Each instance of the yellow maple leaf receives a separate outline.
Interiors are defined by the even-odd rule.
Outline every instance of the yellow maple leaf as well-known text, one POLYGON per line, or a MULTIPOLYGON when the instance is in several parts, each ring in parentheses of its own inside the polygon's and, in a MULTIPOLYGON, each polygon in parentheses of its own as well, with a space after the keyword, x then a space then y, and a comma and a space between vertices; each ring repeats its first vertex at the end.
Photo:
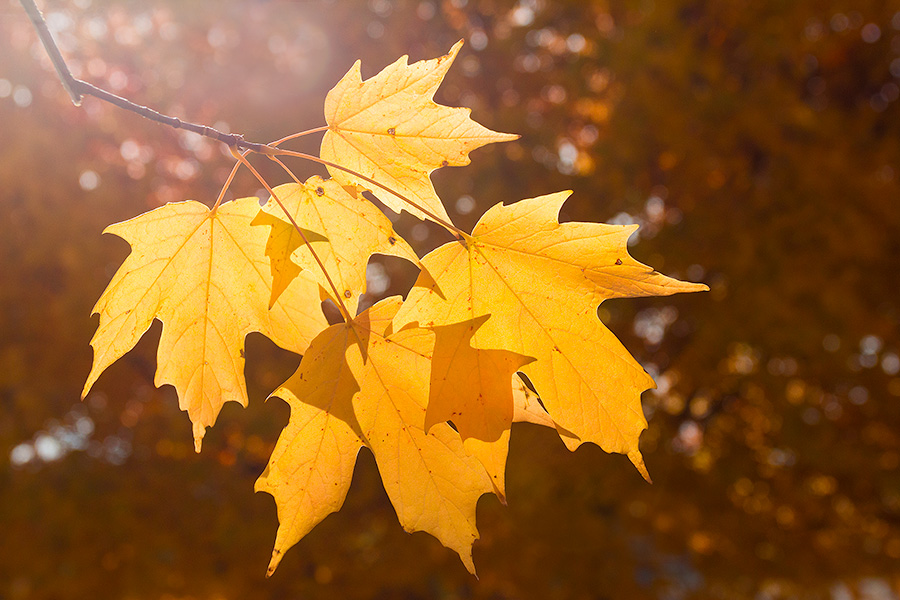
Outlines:
POLYGON ((474 320, 445 326, 434 327, 435 341, 432 363, 429 398, 424 427, 428 430, 439 423, 451 421, 463 440, 466 451, 479 459, 491 477, 496 494, 505 504, 505 486, 504 477, 510 429, 513 420, 514 402, 511 378, 519 368, 534 359, 504 350, 484 350, 471 347, 470 342, 488 317, 484 315, 474 320))
MULTIPOLYGON (((300 229, 321 234, 309 241, 341 295, 340 301, 346 306, 351 315, 355 315, 360 295, 366 290, 366 268, 369 257, 373 254, 391 255, 407 259, 418 265, 418 257, 406 241, 394 231, 390 221, 380 210, 360 194, 353 195, 333 180, 314 176, 301 185, 294 183, 282 185, 272 189, 300 229)), ((327 278, 298 233, 275 200, 271 198, 251 224, 272 226, 265 253, 270 257, 273 282, 271 303, 273 303, 302 268, 318 281, 326 298, 334 296, 327 278)))
POLYGON ((286 399, 293 409, 288 427, 282 432, 266 472, 257 483, 257 489, 271 491, 277 504, 280 524, 269 572, 274 570, 284 552, 319 521, 342 504, 352 471, 352 458, 362 443, 372 450, 387 493, 405 530, 428 532, 459 554, 466 568, 475 573, 470 549, 477 536, 475 524, 477 498, 493 489, 481 462, 466 452, 458 434, 448 424, 438 424, 427 433, 424 427, 434 332, 412 327, 393 333, 391 323, 401 302, 398 296, 380 302, 347 323, 330 326, 314 340, 295 374, 271 395, 286 399))
MULTIPOLYGON (((334 162, 368 177, 414 201, 422 207, 446 222, 450 220, 430 181, 430 173, 443 166, 461 166, 469 164, 469 152, 488 143, 518 139, 516 135, 493 132, 469 118, 470 109, 445 107, 434 103, 433 96, 462 45, 461 40, 444 57, 407 64, 407 56, 402 57, 368 80, 362 82, 359 60, 325 97, 325 117, 328 128, 322 140, 320 154, 322 159, 334 162)), ((352 183, 369 190, 386 205, 397 212, 405 210, 422 219, 427 218, 423 212, 412 207, 397 195, 339 169, 328 167, 332 177, 340 183, 352 183)))
POLYGON ((244 339, 249 332, 261 332, 286 349, 302 354, 313 337, 327 326, 319 305, 317 282, 303 274, 295 279, 272 310, 266 308, 271 289, 269 269, 264 253, 267 235, 263 229, 249 225, 260 209, 256 198, 246 198, 222 204, 214 211, 195 201, 172 203, 105 229, 130 243, 132 250, 92 310, 101 317, 91 344, 94 349, 93 365, 83 391, 83 398, 103 371, 134 346, 156 317, 163 323, 157 357, 156 385, 172 384, 177 390, 180 408, 189 413, 197 451, 207 427, 213 425, 224 402, 231 400, 247 405, 244 375, 244 339))
POLYGON ((533 383, 545 407, 571 449, 590 440, 607 451, 625 453, 646 478, 637 438, 646 427, 639 395, 656 384, 597 317, 598 304, 612 298, 665 295, 708 289, 705 285, 680 282, 658 273, 628 256, 626 240, 637 226, 557 222, 558 211, 570 192, 563 192, 506 205, 498 204, 487 211, 464 241, 445 244, 423 258, 424 270, 396 318, 398 327, 414 322, 423 327, 448 325, 490 315, 472 342, 480 348, 506 350, 537 359, 521 368, 533 383))
POLYGON ((504 430, 508 430, 513 420, 513 390, 510 380, 514 372, 535 359, 504 350, 486 350, 473 347, 469 342, 477 337, 477 330, 489 318, 486 314, 471 321, 434 327, 436 337, 431 374, 430 393, 424 426, 429 429, 439 422, 452 421, 463 440, 473 437, 485 441, 496 441, 504 430))
POLYGON ((352 333, 344 326, 334 325, 313 340, 295 374, 269 396, 283 398, 291 408, 289 423, 281 433, 265 470, 256 482, 255 491, 266 491, 275 498, 279 522, 274 548, 267 572, 270 576, 281 560, 285 551, 294 545, 328 515, 340 509, 349 489, 359 449, 364 445, 363 436, 353 412, 351 400, 360 389, 356 379, 349 370, 345 357, 352 333))

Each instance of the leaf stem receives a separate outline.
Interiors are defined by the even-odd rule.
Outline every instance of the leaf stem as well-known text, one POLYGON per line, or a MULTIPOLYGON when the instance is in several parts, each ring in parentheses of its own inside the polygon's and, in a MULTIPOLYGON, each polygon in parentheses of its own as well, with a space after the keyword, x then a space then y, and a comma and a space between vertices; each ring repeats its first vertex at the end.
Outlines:
MULTIPOLYGON (((214 205, 211 209, 212 213, 219 207, 237 172, 243 161, 238 160, 234 165, 223 186, 214 205)), ((245 158, 250 151, 246 151, 240 155, 245 158)))
POLYGON ((257 179, 266 189, 282 210, 309 250, 325 277, 333 293, 345 322, 350 322, 352 318, 342 299, 341 295, 326 269, 324 264, 295 220, 267 182, 244 156, 232 148, 232 154, 252 172, 257 179))
POLYGON ((326 125, 296 133, 287 136, 275 141, 268 144, 270 146, 278 146, 283 143, 300 137, 325 131, 330 128, 326 125))
POLYGON ((364 175, 356 171, 336 163, 309 154, 275 148, 275 154, 290 156, 301 158, 320 164, 338 169, 359 178, 388 192, 396 196, 414 208, 420 211, 431 219, 445 228, 459 239, 467 234, 449 222, 439 217, 430 211, 396 191, 375 180, 364 175))
MULTIPOLYGON (((223 200, 226 192, 229 188, 239 168, 243 164, 241 160, 237 160, 231 172, 227 178, 214 205, 211 210, 215 211, 223 200)), ((276 146, 287 141, 326 130, 328 126, 324 126, 296 133, 295 133, 268 144, 270 146, 276 146)), ((291 170, 286 167, 278 158, 272 155, 267 155, 281 165, 297 184, 301 183, 291 170)), ((241 154, 245 158, 252 151, 248 150, 241 154)))
POLYGON ((293 172, 293 171, 286 166, 283 161, 281 161, 278 157, 274 156, 268 156, 268 158, 272 160, 282 167, 285 171, 298 185, 302 185, 302 183, 299 179, 293 172))

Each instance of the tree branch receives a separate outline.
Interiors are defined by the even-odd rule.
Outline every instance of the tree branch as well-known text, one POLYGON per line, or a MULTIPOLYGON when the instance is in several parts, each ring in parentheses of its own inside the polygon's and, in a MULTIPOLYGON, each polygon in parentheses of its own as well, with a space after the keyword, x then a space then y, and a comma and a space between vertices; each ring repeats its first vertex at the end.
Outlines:
POLYGON ((159 123, 178 129, 184 129, 216 140, 238 150, 247 150, 266 155, 273 155, 278 151, 275 147, 245 140, 241 134, 227 134, 208 126, 183 121, 178 118, 164 115, 152 109, 138 104, 74 77, 71 73, 51 34, 43 16, 33 0, 19 0, 32 23, 65 89, 76 106, 81 106, 83 96, 89 95, 159 123))

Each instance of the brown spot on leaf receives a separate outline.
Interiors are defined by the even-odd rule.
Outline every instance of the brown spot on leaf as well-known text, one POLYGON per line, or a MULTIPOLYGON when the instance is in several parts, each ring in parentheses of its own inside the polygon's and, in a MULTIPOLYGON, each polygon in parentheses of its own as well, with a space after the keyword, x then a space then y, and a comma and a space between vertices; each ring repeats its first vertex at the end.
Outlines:
POLYGON ((623 263, 623 262, 620 258, 616 260, 615 264, 618 265, 622 265, 623 263))
POLYGON ((388 239, 388 240, 391 245, 395 245, 397 240, 392 236, 391 235, 388 239))
POLYGON ((396 134, 395 128, 392 127, 387 130, 388 134, 393 136, 394 135, 396 134))
POLYGON ((325 194, 325 191, 323 187, 319 186, 320 187, 317 187, 315 191, 316 195, 321 197, 322 196, 325 194))
POLYGON ((447 167, 449 164, 447 160, 443 160, 441 164, 442 167, 447 167))
POLYGON ((345 298, 351 298, 352 294, 353 293, 349 290, 345 290, 344 293, 345 298))

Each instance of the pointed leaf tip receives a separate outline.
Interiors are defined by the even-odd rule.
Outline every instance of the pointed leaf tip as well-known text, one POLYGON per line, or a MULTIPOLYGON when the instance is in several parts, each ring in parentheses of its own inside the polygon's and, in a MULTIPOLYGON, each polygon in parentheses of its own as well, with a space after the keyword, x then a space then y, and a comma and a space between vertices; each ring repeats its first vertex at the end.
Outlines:
POLYGON ((284 555, 281 551, 277 549, 273 549, 272 555, 266 571, 266 578, 270 578, 274 573, 281 561, 284 555))
POLYGON ((648 472, 640 451, 632 451, 626 455, 647 483, 652 484, 652 480, 648 472))
POLYGON ((202 441, 205 435, 206 429, 207 428, 198 422, 193 424, 194 445, 195 449, 195 453, 201 453, 202 441))

